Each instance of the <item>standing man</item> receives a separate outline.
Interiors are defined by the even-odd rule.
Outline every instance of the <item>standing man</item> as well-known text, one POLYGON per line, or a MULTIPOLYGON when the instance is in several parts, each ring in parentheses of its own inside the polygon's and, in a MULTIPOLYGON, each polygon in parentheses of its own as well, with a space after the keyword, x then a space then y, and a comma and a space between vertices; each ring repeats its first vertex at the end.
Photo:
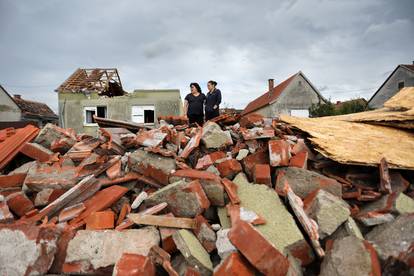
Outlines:
POLYGON ((217 84, 217 82, 210 80, 207 84, 208 92, 206 96, 205 108, 205 112, 206 120, 209 120, 219 116, 219 106, 221 102, 221 92, 220 90, 216 88, 217 84))

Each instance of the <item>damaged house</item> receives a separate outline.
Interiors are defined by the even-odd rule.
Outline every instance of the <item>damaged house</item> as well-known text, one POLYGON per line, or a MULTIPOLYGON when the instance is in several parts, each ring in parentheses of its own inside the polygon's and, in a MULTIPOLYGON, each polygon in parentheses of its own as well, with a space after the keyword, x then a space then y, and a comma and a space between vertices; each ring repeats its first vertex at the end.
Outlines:
POLYGON ((59 103, 60 125, 66 128, 72 128, 78 132, 82 132, 95 135, 99 125, 94 121, 94 116, 116 120, 127 121, 140 124, 152 125, 156 123, 156 118, 160 116, 171 115, 180 115, 182 112, 182 105, 179 89, 135 90, 131 93, 124 91, 122 85, 117 69, 113 68, 106 69, 98 68, 92 69, 78 69, 62 84, 56 90, 58 94, 59 103))
POLYGON ((398 93, 402 88, 406 87, 410 87, 414 86, 414 60, 412 64, 402 64, 398 65, 385 81, 374 94, 368 102, 368 107, 372 109, 382 108, 385 102, 398 93))
POLYGON ((276 86, 274 86, 274 79, 269 79, 268 83, 269 87, 267 92, 250 102, 246 107, 242 113, 243 116, 253 112, 258 113, 266 117, 274 117, 283 114, 302 117, 309 117, 309 109, 312 104, 317 104, 326 101, 316 88, 305 76, 300 70, 299 72, 293 75, 276 86))
POLYGON ((48 123, 58 124, 58 117, 46 104, 38 102, 32 101, 27 100, 22 98, 21 95, 16 95, 12 96, 7 92, 5 88, 0 85, 0 120, 2 128, 10 126, 23 126, 29 123, 42 127, 48 123))

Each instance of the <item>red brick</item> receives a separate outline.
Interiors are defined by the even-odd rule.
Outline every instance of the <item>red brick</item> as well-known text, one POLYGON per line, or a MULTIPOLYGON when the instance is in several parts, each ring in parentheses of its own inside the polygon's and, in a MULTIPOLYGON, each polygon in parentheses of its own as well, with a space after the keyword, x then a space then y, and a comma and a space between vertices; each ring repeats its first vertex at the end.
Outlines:
POLYGON ((254 172, 254 166, 257 164, 269 164, 269 156, 267 152, 268 151, 258 151, 245 157, 242 161, 244 168, 245 173, 246 173, 250 180, 253 180, 254 172))
MULTIPOLYGON (((52 159, 54 159, 53 158, 55 154, 48 149, 43 147, 42 145, 34 143, 26 143, 20 150, 20 152, 29 157, 39 161, 42 162, 46 162, 52 159)), ((57 159, 56 156, 55 159, 57 159)))
POLYGON ((196 169, 205 169, 214 164, 217 160, 222 159, 226 157, 226 154, 222 151, 218 151, 214 152, 204 156, 197 161, 196 169))
POLYGON ((235 252, 233 252, 224 259, 215 269, 213 276, 251 276, 255 275, 255 273, 254 269, 239 253, 235 252))
POLYGON ((155 271, 156 273, 155 267, 149 257, 144 256, 137 254, 124 253, 118 261, 115 266, 113 276, 155 276, 155 271))
POLYGON ((270 165, 275 167, 276 166, 287 166, 289 165, 290 153, 290 147, 289 143, 284 140, 270 140, 268 144, 269 146, 269 153, 270 165))
POLYGON ((290 161, 289 162, 289 166, 293 167, 304 168, 302 169, 307 169, 307 166, 308 152, 304 150, 291 157, 290 161))
POLYGON ((227 178, 223 178, 222 181, 222 183, 227 194, 232 204, 236 204, 240 203, 240 200, 237 194, 237 185, 228 179, 227 178))
POLYGON ((195 235, 200 242, 206 250, 207 252, 211 253, 216 247, 215 243, 216 239, 215 238, 215 234, 207 220, 201 215, 199 215, 195 217, 195 223, 196 227, 193 231, 195 235), (213 235, 214 239, 209 238, 213 235))
POLYGON ((220 163, 216 166, 220 173, 221 177, 233 178, 235 175, 242 171, 242 168, 240 163, 235 159, 230 159, 220 163))
POLYGON ((187 158, 191 153, 191 152, 199 146, 202 134, 202 128, 199 128, 196 134, 192 137, 183 150, 180 155, 180 157, 185 158, 187 158))
POLYGON ((109 178, 109 179, 113 179, 117 178, 121 176, 121 167, 122 165, 121 160, 119 160, 115 162, 115 164, 106 170, 106 173, 109 178))
POLYGON ((23 184, 27 174, 25 173, 18 173, 20 174, 6 175, 0 175, 0 188, 4 188, 21 187, 23 184))
POLYGON ((35 208, 32 202, 27 197, 23 192, 19 192, 9 195, 7 198, 7 203, 10 209, 14 213, 20 217, 24 216, 26 213, 34 209, 35 208))
POLYGON ((289 268, 289 262, 287 258, 270 243, 266 239, 263 235, 259 232, 250 224, 239 219, 235 224, 233 224, 228 236, 233 245, 244 255, 253 266, 261 272, 267 275, 285 276, 289 268))
POLYGON ((264 184, 270 187, 271 185, 271 175, 270 166, 267 164, 256 164, 254 168, 254 182, 258 184, 264 184))
POLYGON ((100 212, 95 212, 91 214, 87 217, 85 218, 86 224, 86 229, 89 230, 114 229, 114 223, 115 215, 113 211, 102 211, 100 212))
POLYGON ((240 126, 244 128, 252 128, 256 126, 262 126, 264 123, 264 117, 261 115, 257 113, 251 113, 242 117, 241 118, 239 122, 240 126))
POLYGON ((70 222, 70 225, 76 227, 80 226, 84 224, 84 219, 94 212, 102 211, 108 208, 122 197, 129 189, 119 186, 115 185, 102 190, 97 193, 92 197, 84 202, 86 209, 76 218, 70 222))

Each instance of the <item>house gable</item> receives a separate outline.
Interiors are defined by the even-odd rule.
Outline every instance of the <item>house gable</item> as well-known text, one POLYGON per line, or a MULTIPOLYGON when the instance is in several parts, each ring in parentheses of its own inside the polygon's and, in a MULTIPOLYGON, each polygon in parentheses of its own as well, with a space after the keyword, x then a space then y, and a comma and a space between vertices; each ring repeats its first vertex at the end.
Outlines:
POLYGON ((381 108, 386 101, 396 94, 399 90, 398 86, 400 82, 404 82, 404 87, 414 86, 414 65, 398 65, 394 70, 387 78, 385 81, 374 94, 368 102, 368 106, 371 108, 381 108))
POLYGON ((19 121, 21 118, 21 110, 19 107, 7 91, 0 85, 0 121, 19 121))

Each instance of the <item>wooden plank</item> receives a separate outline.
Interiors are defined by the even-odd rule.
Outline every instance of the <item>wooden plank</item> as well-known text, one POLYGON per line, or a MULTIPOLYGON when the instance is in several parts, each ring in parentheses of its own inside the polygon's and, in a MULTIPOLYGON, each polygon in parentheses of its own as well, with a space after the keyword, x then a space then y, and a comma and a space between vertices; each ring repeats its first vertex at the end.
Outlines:
POLYGON ((194 229, 196 224, 194 219, 188 218, 171 217, 163 216, 151 215, 129 214, 128 217, 130 220, 137 224, 149 225, 174 228, 190 229, 194 229))

